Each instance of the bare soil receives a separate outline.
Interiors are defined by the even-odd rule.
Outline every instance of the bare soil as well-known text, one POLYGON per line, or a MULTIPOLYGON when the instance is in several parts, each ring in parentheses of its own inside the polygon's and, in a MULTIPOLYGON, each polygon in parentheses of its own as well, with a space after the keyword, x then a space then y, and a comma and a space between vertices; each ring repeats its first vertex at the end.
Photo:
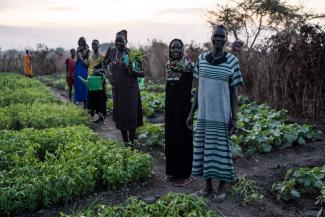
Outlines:
MULTIPOLYGON (((240 158, 235 160, 235 165, 238 176, 244 175, 256 182, 265 195, 263 200, 244 206, 229 196, 226 199, 223 203, 219 204, 212 201, 212 197, 207 198, 209 207, 224 216, 229 217, 307 217, 316 216, 317 212, 317 208, 314 204, 314 198, 304 198, 298 202, 287 203, 277 202, 274 194, 271 190, 272 184, 284 177, 287 169, 304 166, 313 166, 325 164, 325 137, 323 134, 320 141, 300 146, 296 146, 290 149, 276 150, 271 153, 265 154, 257 154, 253 157, 240 158)), ((45 208, 33 213, 23 214, 19 216, 30 216, 45 217, 60 216, 59 212, 63 212, 67 214, 72 214, 90 207, 96 204, 105 204, 110 205, 126 203, 127 198, 132 195, 145 200, 154 200, 170 192, 195 193, 204 187, 204 181, 197 179, 187 186, 183 188, 175 187, 172 183, 165 181, 165 166, 164 153, 162 148, 148 148, 138 147, 139 151, 143 151, 148 153, 153 157, 154 165, 151 179, 146 183, 138 183, 126 186, 117 191, 108 191, 104 186, 99 186, 94 192, 74 200, 65 204, 58 204, 54 206, 45 208)), ((116 140, 121 141, 120 132, 116 129, 110 115, 106 120, 104 124, 91 124, 92 129, 104 137, 116 140)), ((61 100, 67 101, 66 93, 57 89, 52 89, 56 97, 61 100)), ((324 129, 324 125, 320 121, 318 127, 324 129)), ((217 182, 214 186, 217 187, 217 182)))

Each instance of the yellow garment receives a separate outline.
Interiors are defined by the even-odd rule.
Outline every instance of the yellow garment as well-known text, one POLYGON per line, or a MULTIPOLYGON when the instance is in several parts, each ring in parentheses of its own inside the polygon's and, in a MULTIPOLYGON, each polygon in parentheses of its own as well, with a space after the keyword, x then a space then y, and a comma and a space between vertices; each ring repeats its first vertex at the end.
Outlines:
POLYGON ((95 59, 93 55, 91 55, 87 58, 86 63, 88 66, 88 75, 92 75, 93 74, 96 67, 96 66, 101 65, 104 59, 104 56, 100 54, 99 53, 97 59, 96 57, 95 59))
POLYGON ((24 63, 24 71, 25 75, 30 76, 32 76, 32 70, 31 61, 31 57, 28 55, 24 55, 23 61, 24 63))

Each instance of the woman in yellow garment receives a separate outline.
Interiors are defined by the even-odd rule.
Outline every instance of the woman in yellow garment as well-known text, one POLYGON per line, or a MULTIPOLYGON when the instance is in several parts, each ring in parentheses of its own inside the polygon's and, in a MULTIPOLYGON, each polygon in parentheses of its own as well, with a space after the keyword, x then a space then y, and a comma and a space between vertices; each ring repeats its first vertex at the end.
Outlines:
POLYGON ((23 59, 24 65, 24 74, 29 77, 32 77, 32 71, 31 60, 31 56, 29 50, 26 50, 26 54, 25 54, 23 59))

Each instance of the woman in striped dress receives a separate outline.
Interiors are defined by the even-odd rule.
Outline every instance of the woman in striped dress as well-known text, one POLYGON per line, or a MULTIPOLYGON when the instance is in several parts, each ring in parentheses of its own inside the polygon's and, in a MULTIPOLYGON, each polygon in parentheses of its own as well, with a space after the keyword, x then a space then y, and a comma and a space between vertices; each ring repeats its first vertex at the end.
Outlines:
POLYGON ((233 55, 224 51, 224 47, 227 41, 227 31, 224 26, 220 25, 214 29, 211 39, 213 46, 212 51, 200 55, 197 62, 194 76, 199 79, 199 87, 189 116, 187 120, 188 127, 192 129, 194 112, 198 106, 198 120, 194 140, 194 151, 193 158, 192 175, 198 177, 203 177, 206 181, 206 187, 201 191, 202 195, 209 195, 213 190, 212 179, 219 180, 219 187, 215 199, 221 203, 226 197, 226 182, 233 182, 235 178, 234 168, 230 149, 229 138, 231 134, 237 131, 237 94, 236 87, 242 84, 242 79, 237 58, 233 55))

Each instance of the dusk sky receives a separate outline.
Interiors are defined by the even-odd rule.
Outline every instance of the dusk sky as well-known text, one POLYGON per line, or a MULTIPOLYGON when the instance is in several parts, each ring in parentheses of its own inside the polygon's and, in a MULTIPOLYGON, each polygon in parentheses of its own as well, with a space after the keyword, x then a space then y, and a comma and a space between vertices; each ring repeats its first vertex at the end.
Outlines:
MULTIPOLYGON (((209 40, 211 30, 209 25, 207 24, 205 15, 206 10, 215 8, 216 4, 225 2, 225 0, 115 0, 72 0, 68 1, 64 0, 0 0, 0 47, 4 49, 17 48, 15 49, 34 48, 37 43, 43 43, 51 47, 60 47, 68 48, 75 47, 79 36, 85 36, 89 44, 92 39, 99 39, 100 42, 108 42, 113 41, 116 32, 122 29, 127 29, 130 44, 136 46, 140 44, 145 44, 149 40, 154 38, 167 42, 176 37, 183 39, 186 42, 193 40, 198 43, 202 43, 209 40)), ((295 0, 290 0, 289 3, 294 3, 303 2, 306 7, 317 12, 325 12, 325 0, 307 0, 303 1, 295 0)))

